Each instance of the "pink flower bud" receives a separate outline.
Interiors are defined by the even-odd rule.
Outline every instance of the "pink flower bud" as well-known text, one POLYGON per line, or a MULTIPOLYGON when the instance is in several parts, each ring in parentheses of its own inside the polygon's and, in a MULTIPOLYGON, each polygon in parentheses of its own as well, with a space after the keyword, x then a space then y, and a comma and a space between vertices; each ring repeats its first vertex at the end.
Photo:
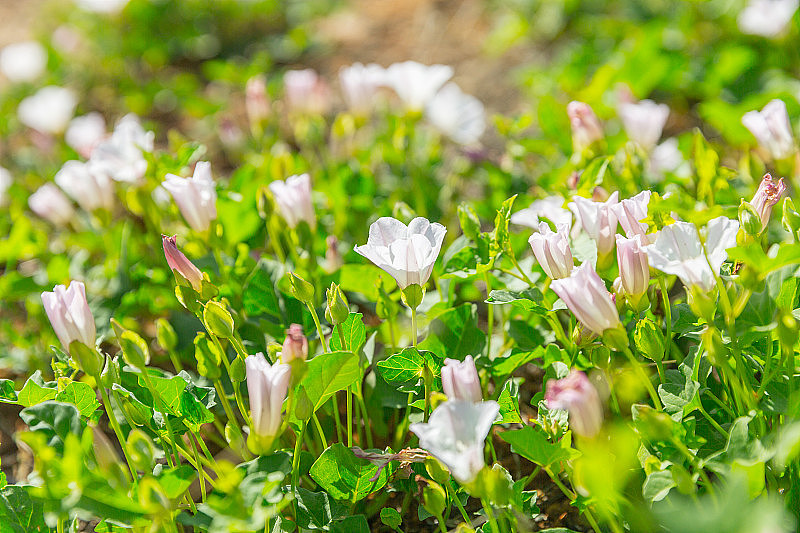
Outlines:
POLYGON ((599 432, 603 422, 603 409, 599 394, 584 373, 573 369, 566 378, 558 380, 549 380, 546 385, 545 400, 549 409, 560 409, 567 410, 569 414, 569 426, 575 434, 589 438, 594 437, 599 432))
POLYGON ((602 139, 604 135, 601 123, 592 109, 588 104, 576 101, 571 101, 567 107, 567 113, 570 120, 572 132, 573 148, 576 153, 580 153, 594 143, 602 139))
POLYGON ((445 365, 441 370, 442 387, 449 400, 476 402, 480 402, 482 398, 481 386, 477 371, 472 356, 468 355, 463 362, 449 358, 445 359, 445 365))
POLYGON ((250 78, 246 83, 245 102, 248 119, 251 125, 259 124, 268 117, 270 110, 270 104, 266 89, 266 78, 262 75, 250 78))
POLYGON ((537 260, 550 279, 561 279, 569 276, 574 266, 573 258, 568 240, 569 226, 558 224, 558 232, 553 232, 546 222, 539 222, 539 232, 532 235, 528 241, 537 260))
POLYGON ((278 434, 281 423, 281 415, 283 403, 287 395, 291 374, 291 367, 286 364, 269 365, 262 353, 246 357, 245 361, 247 386, 249 397, 252 422, 251 433, 263 440, 271 440, 278 434))
POLYGON ((617 258, 622 288, 627 295, 636 299, 646 292, 648 287, 650 278, 649 273, 649 266, 647 254, 642 247, 642 236, 636 235, 630 239, 617 235, 616 237, 617 249, 617 258))
POLYGON ((28 202, 29 206, 33 212, 57 226, 61 226, 65 225, 73 218, 74 212, 73 206, 64 194, 58 187, 51 183, 46 183, 28 198, 28 202))
POLYGON ((52 292, 43 292, 41 296, 46 313, 56 334, 65 350, 69 351, 69 345, 74 341, 79 341, 91 348, 95 347, 96 335, 96 328, 93 316, 87 302, 84 283, 77 281, 72 281, 67 289, 64 285, 56 285, 52 292))
POLYGON ((767 225, 770 219, 773 206, 775 205, 786 190, 786 186, 782 177, 775 183, 769 173, 764 175, 755 195, 750 203, 755 210, 759 215, 762 225, 762 231, 767 225))
POLYGON ((287 335, 282 347, 281 358, 281 363, 288 363, 296 359, 306 360, 308 355, 308 341, 303 332, 302 326, 298 324, 291 324, 287 331, 287 335))
POLYGON ((594 270, 591 263, 587 262, 573 270, 570 276, 566 278, 553 280, 551 287, 573 313, 589 330, 600 335, 606 330, 620 326, 619 316, 612 296, 607 290, 603 281, 594 270))
POLYGON ((176 272, 190 283, 196 292, 200 292, 202 288, 203 274, 177 247, 176 242, 176 236, 170 237, 162 234, 162 243, 166 259, 171 270, 176 272))

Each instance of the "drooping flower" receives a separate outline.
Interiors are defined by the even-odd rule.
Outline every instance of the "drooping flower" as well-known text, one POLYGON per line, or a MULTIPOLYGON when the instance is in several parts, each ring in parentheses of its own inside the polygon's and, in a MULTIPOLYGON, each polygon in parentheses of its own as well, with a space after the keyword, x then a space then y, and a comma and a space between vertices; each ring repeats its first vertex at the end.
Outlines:
POLYGON ((793 155, 795 151, 795 143, 785 103, 779 99, 773 99, 760 111, 752 111, 745 113, 741 119, 742 123, 753 135, 761 146, 776 160, 784 159, 793 155))
POLYGON ((351 65, 343 67, 339 70, 339 80, 343 96, 349 109, 354 112, 365 113, 371 110, 378 90, 385 83, 386 70, 378 64, 372 63, 365 65, 358 62, 351 65))
POLYGON ((66 88, 54 86, 48 86, 40 89, 35 94, 24 99, 20 103, 17 110, 18 118, 23 124, 44 134, 57 134, 64 131, 73 115, 77 102, 77 97, 73 91, 66 88))
POLYGON ((66 225, 73 217, 75 212, 73 206, 69 200, 59 188, 51 183, 46 183, 30 196, 28 200, 29 206, 33 212, 57 226, 66 225))
POLYGON ((798 0, 751 0, 748 4, 739 14, 737 20, 739 28, 745 34, 759 35, 764 37, 773 38, 782 34, 790 22, 798 7, 798 0))
POLYGON ((354 250, 391 275, 397 282, 399 287, 403 289, 412 284, 425 285, 431 274, 442 245, 447 228, 438 223, 432 223, 421 217, 414 218, 407 226, 400 221, 390 217, 381 217, 370 226, 368 241, 366 245, 356 246, 354 250))
POLYGON ((696 286, 705 291, 711 290, 715 284, 715 274, 719 273, 720 267, 727 257, 726 249, 736 245, 736 237, 739 227, 739 222, 725 217, 719 217, 709 221, 706 227, 705 254, 696 225, 690 223, 679 221, 665 227, 658 232, 654 243, 643 247, 648 256, 650 266, 665 273, 678 276, 686 287, 696 286))
POLYGON ((66 161, 54 178, 56 184, 60 187, 87 212, 100 208, 111 209, 114 204, 114 185, 111 179, 105 173, 93 172, 88 164, 76 160, 66 161))
POLYGON ((173 174, 167 174, 162 184, 171 194, 188 224, 196 231, 202 232, 208 230, 211 221, 217 219, 216 204, 217 195, 214 182, 212 177, 210 163, 201 161, 196 164, 193 176, 189 178, 183 178, 173 174))
POLYGON ((24 41, 5 46, 0 52, 0 71, 10 82, 28 82, 33 81, 43 73, 46 67, 47 61, 47 53, 44 47, 38 41, 24 41))
POLYGON ((760 217, 762 225, 762 231, 767 225, 770 219, 773 206, 776 204, 787 188, 782 177, 775 183, 771 176, 768 172, 762 179, 757 190, 750 203, 760 217))
POLYGON ((437 407, 432 413, 428 423, 412 423, 409 429, 419 437, 420 447, 425 449, 446 465, 455 479, 462 483, 470 483, 484 466, 483 448, 485 440, 499 412, 499 405, 493 401, 474 402, 448 400, 437 407))
POLYGON ((471 355, 467 355, 463 362, 454 359, 446 358, 444 361, 445 365, 441 369, 442 389, 450 401, 455 401, 481 402, 482 398, 481 386, 477 370, 471 355))
POLYGON ((590 263, 587 262, 573 270, 570 276, 566 278, 553 280, 551 287, 584 326, 600 336, 605 330, 615 328, 621 324, 616 306, 612 296, 607 290, 603 281, 598 275, 590 263))
POLYGON ((627 295, 635 299, 641 297, 647 290, 650 278, 648 258, 643 246, 643 239, 641 235, 637 234, 630 238, 626 238, 620 235, 616 235, 617 251, 617 258, 622 287, 627 295))
POLYGON ((413 61, 407 61, 399 63, 394 63, 386 69, 384 84, 393 89, 408 110, 415 111, 422 111, 441 88, 453 75, 452 67, 444 65, 426 65, 413 61))
POLYGON ((65 142, 83 157, 89 158, 94 148, 107 137, 105 120, 101 114, 96 112, 73 118, 70 122, 65 134, 65 142))
POLYGON ((306 174, 291 176, 284 181, 277 180, 270 183, 269 188, 272 193, 281 215, 286 221, 290 228, 294 228, 302 221, 306 221, 312 229, 316 227, 316 218, 311 196, 312 189, 310 175, 306 174))
POLYGON ((87 302, 84 283, 78 281, 71 281, 68 288, 63 285, 56 285, 51 292, 43 292, 41 296, 44 308, 50 322, 56 334, 64 349, 68 351, 70 344, 74 341, 78 341, 91 348, 95 347, 96 335, 96 328, 93 316, 87 302))
POLYGON ((176 272, 184 278, 191 284, 195 291, 200 292, 202 288, 203 274, 177 247, 177 235, 170 236, 162 235, 162 244, 166 260, 171 270, 176 272))
POLYGON ((262 353, 247 356, 245 360, 247 386, 249 397, 252 423, 251 435, 259 438, 260 448, 265 451, 278 434, 281 424, 281 415, 283 403, 286 398, 291 375, 291 367, 287 364, 280 364, 270 365, 262 353))
POLYGON ((92 152, 89 163, 94 171, 106 173, 115 181, 133 183, 138 182, 145 174, 147 167, 147 162, 142 152, 152 152, 154 145, 154 133, 145 131, 142 127, 137 116, 133 114, 128 114, 118 121, 112 134, 109 138, 96 145, 92 152))
POLYGON ((540 222, 538 233, 534 233, 529 239, 529 243, 538 262, 550 279, 558 279, 568 277, 574 266, 573 258, 568 239, 569 227, 565 225, 558 225, 558 232, 553 232, 546 222, 540 222))
POLYGON ((558 380, 549 380, 546 385, 545 400, 549 409, 560 409, 568 411, 570 427, 574 433, 587 438, 594 437, 599 432, 603 422, 603 409, 601 400, 597 391, 584 373, 573 369, 566 377, 558 380))
POLYGON ((615 243, 614 237, 616 233, 618 221, 613 207, 618 201, 618 191, 614 191, 605 202, 595 202, 579 196, 573 197, 573 201, 568 206, 585 232, 597 243, 598 256, 604 256, 610 253, 615 243))
POLYGON ((281 363, 288 363, 296 359, 306 360, 308 355, 308 341, 303 332, 302 326, 298 324, 291 324, 289 328, 286 332, 286 337, 282 346, 281 359, 281 363))
POLYGON ((648 217, 648 206, 651 194, 650 190, 645 190, 631 198, 622 200, 611 207, 615 214, 627 237, 631 238, 637 235, 641 236, 643 244, 650 244, 650 240, 653 236, 647 234, 648 225, 641 221, 648 217))
POLYGON ((604 137, 603 128, 598 118, 592 109, 588 104, 577 101, 572 101, 567 106, 567 113, 570 120, 572 133, 573 149, 576 153, 580 153, 590 146, 604 137))
POLYGON ((331 106, 330 90, 326 82, 312 69, 286 71, 284 78, 284 92, 289 109, 294 112, 313 115, 326 113, 331 106))
POLYGON ((430 99, 425 108, 425 112, 429 121, 444 134, 457 143, 464 145, 472 145, 477 143, 486 128, 486 120, 484 106, 477 98, 462 92, 460 88, 454 83, 448 83, 430 99))
POLYGON ((650 100, 644 100, 637 103, 627 102, 619 104, 618 112, 626 132, 630 140, 638 144, 647 151, 651 150, 657 143, 660 138, 670 112, 669 107, 665 104, 658 104, 650 100))
POLYGON ((559 196, 551 196, 546 198, 537 200, 531 203, 529 207, 512 214, 510 220, 511 223, 529 227, 533 229, 538 230, 542 218, 546 218, 550 221, 557 227, 561 225, 567 225, 568 227, 572 225, 572 212, 563 207, 565 201, 563 197, 559 196))

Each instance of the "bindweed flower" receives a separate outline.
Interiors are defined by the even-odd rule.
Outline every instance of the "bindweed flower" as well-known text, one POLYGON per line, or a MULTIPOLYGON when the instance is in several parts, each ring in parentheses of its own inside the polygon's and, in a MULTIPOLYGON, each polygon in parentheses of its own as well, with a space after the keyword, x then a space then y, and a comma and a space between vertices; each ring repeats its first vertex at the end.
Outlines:
POLYGON ((203 274, 177 247, 177 235, 170 236, 162 235, 162 244, 166 260, 171 270, 176 272, 190 283, 195 291, 199 293, 202 288, 203 274))
POLYGON ((282 347, 281 357, 280 358, 282 363, 288 363, 297 359, 306 360, 308 355, 308 341, 303 332, 302 326, 298 324, 291 324, 289 328, 286 332, 286 337, 282 347))
POLYGON ((528 241, 538 262, 550 279, 558 279, 568 277, 574 266, 573 257, 568 240, 569 226, 559 224, 557 232, 553 232, 546 222, 540 222, 538 233, 534 233, 528 241))
POLYGON ((650 100, 644 100, 637 103, 627 102, 619 105, 618 112, 626 132, 630 140, 640 145, 644 150, 649 151, 656 145, 662 134, 663 129, 669 115, 669 107, 665 104, 658 104, 650 100))
POLYGON ((96 112, 73 118, 70 122, 65 134, 65 142, 83 157, 89 158, 94 148, 107 137, 105 120, 101 114, 96 112))
POLYGON ((147 162, 142 152, 152 152, 154 143, 154 132, 146 132, 142 127, 137 116, 132 114, 128 114, 118 121, 112 134, 109 138, 99 143, 92 151, 89 163, 94 171, 106 173, 115 181, 133 183, 139 182, 147 170, 147 162))
POLYGON ((0 52, 0 71, 10 82, 28 82, 33 81, 39 77, 45 70, 47 62, 47 53, 44 47, 38 41, 24 41, 5 46, 0 52))
POLYGON ((266 78, 262 75, 258 75, 247 80, 245 92, 245 104, 247 116, 251 126, 259 124, 269 116, 270 110, 270 104, 266 86, 266 78))
POLYGON ((114 183, 105 173, 93 172, 88 164, 75 160, 65 162, 54 178, 56 184, 62 189, 86 211, 90 212, 100 208, 111 209, 114 204, 114 183))
POLYGON ((442 65, 426 65, 413 61, 406 61, 399 63, 394 63, 387 68, 384 79, 385 85, 393 89, 408 110, 413 111, 422 111, 442 87, 453 75, 453 67, 442 65))
POLYGON ((557 227, 561 225, 572 226, 572 213, 563 207, 565 201, 563 197, 559 196, 551 196, 549 197, 532 202, 530 206, 512 214, 510 218, 511 223, 529 227, 533 229, 538 230, 542 218, 548 219, 557 227))
POLYGON ((695 286, 707 292, 715 286, 715 277, 727 256, 726 249, 735 246, 739 223, 725 217, 719 217, 709 221, 706 227, 705 252, 695 225, 687 222, 676 222, 665 227, 658 232, 654 243, 643 247, 648 256, 650 266, 665 273, 678 276, 687 288, 695 286))
POLYGON ((48 318, 58 338, 65 350, 69 351, 70 344, 74 341, 78 341, 90 348, 94 348, 96 339, 96 328, 93 316, 87 302, 84 283, 77 281, 71 281, 68 288, 63 285, 56 285, 52 292, 42 292, 41 297, 48 318))
POLYGON ((583 437, 591 438, 599 434, 603 421, 603 408, 600 397, 597 391, 583 372, 572 369, 567 376, 559 380, 549 380, 546 385, 545 400, 549 409, 560 409, 568 411, 570 427, 574 433, 583 437))
POLYGON ((57 226, 62 226, 67 224, 73 217, 75 213, 73 206, 69 200, 59 188, 51 183, 46 183, 30 196, 28 200, 29 206, 33 212, 57 226))
POLYGON ((54 86, 48 86, 40 89, 33 95, 22 100, 18 106, 17 113, 19 120, 26 126, 45 134, 57 134, 64 131, 72 118, 77 102, 77 97, 73 91, 66 88, 54 86))
POLYGON ((760 111, 751 111, 744 114, 741 120, 742 124, 751 132, 761 146, 776 160, 786 159, 795 153, 795 144, 785 102, 779 99, 773 99, 760 111))
POLYGON ((616 191, 604 202, 595 202, 579 196, 573 197, 573 201, 568 206, 585 232, 597 243, 598 257, 605 256, 611 252, 615 243, 614 237, 616 232, 618 222, 616 213, 613 207, 618 202, 618 192, 616 191))
POLYGON ((553 280, 551 287, 584 326, 600 336, 605 330, 616 328, 621 324, 615 303, 611 295, 606 288, 603 281, 594 270, 591 263, 587 262, 573 270, 570 276, 566 278, 553 280))
POLYGON ((746 7, 740 12, 737 21, 740 30, 746 34, 757 35, 769 38, 773 38, 782 34, 789 24, 798 7, 798 0, 750 0, 746 7))
POLYGON ((618 265, 622 288, 627 295, 636 303, 647 290, 650 279, 648 257, 643 247, 642 236, 637 234, 630 238, 625 238, 620 235, 616 235, 618 265))
POLYGON ((183 178, 169 173, 162 184, 171 194, 185 219, 192 229, 201 232, 208 230, 211 222, 217 217, 216 204, 217 194, 211 172, 210 163, 201 161, 196 164, 193 176, 189 178, 183 178))
POLYGON ((425 107, 425 113, 429 121, 444 134, 457 143, 464 145, 473 145, 478 142, 486 127, 486 120, 484 106, 478 99, 473 96, 463 93, 455 83, 447 83, 434 97, 430 99, 425 107))
POLYGON ((354 250, 391 275, 397 282, 401 290, 412 284, 423 286, 427 283, 441 248, 447 228, 438 223, 432 223, 421 217, 414 218, 407 226, 400 221, 390 217, 381 217, 370 226, 367 245, 355 246, 354 250))
POLYGON ((412 423, 409 429, 419 437, 420 447, 425 449, 446 465, 455 479, 461 483, 468 483, 473 481, 484 465, 483 449, 485 440, 499 412, 499 406, 495 401, 473 402, 448 400, 437 407, 432 413, 427 423, 412 423))
POLYGON ((0 166, 0 208, 6 204, 6 193, 13 183, 13 179, 11 173, 6 169, 0 166))
POLYGON ((770 219, 773 206, 776 204, 787 188, 782 177, 776 184, 769 173, 764 175, 754 196, 750 203, 760 218, 761 222, 761 231, 765 229, 770 219))
POLYGON ((331 103, 330 91, 324 80, 312 69, 286 71, 284 78, 284 92, 288 108, 294 112, 311 115, 324 114, 329 110, 331 103))
POLYGON ((316 218, 311 196, 311 180, 309 174, 292 175, 284 181, 276 180, 269 184, 269 188, 272 193, 280 213, 290 228, 295 228, 302 221, 306 221, 312 229, 316 227, 316 218))
POLYGON ((573 147, 574 152, 580 153, 590 146, 604 137, 603 128, 598 118, 592 109, 588 104, 577 101, 572 101, 567 106, 567 113, 571 124, 573 147))
POLYGON ((651 192, 648 190, 640 193, 631 198, 623 200, 611 207, 615 214, 627 237, 632 238, 637 235, 641 236, 643 244, 649 244, 653 235, 647 235, 648 225, 641 221, 648 217, 648 208, 651 192))
POLYGON ((386 70, 379 65, 372 63, 365 65, 357 62, 349 66, 342 67, 339 71, 339 81, 346 104, 351 111, 365 113, 372 109, 378 89, 385 83, 386 70))
POLYGON ((482 399, 482 394, 480 380, 473 359, 471 355, 467 355, 463 362, 448 358, 444 361, 445 365, 441 369, 442 389, 450 401, 455 401, 480 402, 482 399))
POLYGON ((252 449, 258 453, 266 453, 280 430, 283 403, 287 395, 291 374, 291 367, 286 364, 280 364, 270 365, 262 353, 246 356, 245 362, 247 387, 249 396, 252 423, 250 436, 248 443, 252 449))

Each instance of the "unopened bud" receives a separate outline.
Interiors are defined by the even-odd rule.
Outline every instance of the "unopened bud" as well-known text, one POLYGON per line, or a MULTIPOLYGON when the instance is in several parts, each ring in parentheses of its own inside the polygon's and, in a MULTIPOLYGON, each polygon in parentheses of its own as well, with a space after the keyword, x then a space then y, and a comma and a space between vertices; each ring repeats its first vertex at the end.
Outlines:
POLYGON ((664 358, 665 344, 665 339, 660 327, 651 318, 644 318, 637 323, 634 335, 634 340, 637 350, 645 357, 654 361, 660 361, 664 358))
POLYGON ((306 360, 308 355, 308 341, 303 332, 302 326, 298 324, 291 324, 286 333, 287 335, 282 347, 281 358, 281 362, 289 363, 295 359, 306 360))
POLYGON ((205 333, 199 332, 194 340, 195 350, 195 357, 197 361, 197 369, 199 374, 213 381, 217 380, 221 375, 220 365, 221 359, 225 355, 220 352, 215 343, 212 342, 205 333))
POLYGON ((157 333, 156 338, 159 345, 164 351, 171 352, 176 348, 178 341, 176 332, 168 321, 163 318, 159 318, 156 322, 157 333))
POLYGON ((90 348, 80 341, 76 340, 71 342, 68 348, 70 354, 84 372, 89 375, 95 377, 99 377, 103 369, 103 356, 94 348, 90 348))
POLYGON ((340 287, 332 282, 330 288, 326 291, 327 301, 327 305, 325 313, 326 319, 334 326, 345 322, 349 316, 350 311, 346 297, 340 287))
POLYGON ((209 301, 205 306, 203 313, 203 318, 204 324, 207 330, 218 337, 227 339, 232 337, 234 332, 234 322, 231 315, 222 303, 214 301, 209 301))
POLYGON ((742 198, 738 211, 738 218, 742 228, 748 235, 757 236, 763 231, 761 219, 753 206, 742 198))
POLYGON ((314 294, 314 289, 313 285, 294 273, 289 273, 289 278, 291 286, 291 293, 296 299, 303 303, 310 304, 312 301, 314 294))

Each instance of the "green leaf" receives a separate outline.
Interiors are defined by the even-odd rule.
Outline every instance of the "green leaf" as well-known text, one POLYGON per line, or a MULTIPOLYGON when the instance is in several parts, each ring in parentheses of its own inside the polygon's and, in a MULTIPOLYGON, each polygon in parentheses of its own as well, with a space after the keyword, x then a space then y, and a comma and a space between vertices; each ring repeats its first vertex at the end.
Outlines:
POLYGON ((331 522, 330 533, 370 533, 370 529, 365 515, 355 515, 331 522))
POLYGON ((649 502, 660 501, 664 499, 672 488, 676 486, 673 476, 670 471, 657 471, 649 474, 646 479, 642 487, 642 496, 649 502))
POLYGON ((536 288, 531 288, 523 291, 495 290, 491 291, 488 299, 486 299, 486 303, 498 305, 501 304, 511 304, 514 306, 527 311, 531 311, 542 316, 549 311, 542 305, 543 299, 543 294, 536 288))
POLYGON ((29 407, 46 401, 55 399, 57 392, 55 382, 44 383, 41 375, 41 371, 37 370, 26 382, 20 391, 17 398, 17 402, 24 407, 29 407))
POLYGON ((246 314, 251 317, 268 315, 282 322, 282 315, 275 286, 281 275, 282 265, 262 258, 251 273, 245 283, 242 296, 242 303, 246 314))
POLYGON ((425 359, 415 347, 409 347, 404 349, 399 353, 393 355, 377 364, 377 369, 383 379, 388 383, 400 383, 415 382, 422 378, 425 365, 425 359))
POLYGON ((191 484, 197 477, 197 471, 190 465, 185 464, 180 466, 163 470, 157 479, 166 496, 170 499, 174 501, 181 497, 189 488, 191 484))
POLYGON ((346 320, 334 329, 342 328, 344 340, 344 347, 342 344, 338 331, 334 331, 330 340, 330 347, 331 351, 349 351, 358 354, 366 340, 366 327, 363 322, 361 313, 353 313, 351 312, 346 320))
POLYGON ((32 498, 28 492, 29 486, 9 485, 0 490, 0 533, 31 533, 38 532, 47 533, 51 531, 45 524, 43 512, 43 503, 32 498))
POLYGON ((363 459, 359 459, 347 448, 340 443, 336 443, 324 451, 311 467, 310 475, 329 495, 338 500, 345 500, 353 503, 362 499, 385 486, 394 469, 394 465, 390 463, 383 468, 375 480, 371 481, 378 471, 379 467, 363 459))
POLYGON ((18 401, 17 394, 15 390, 14 381, 9 379, 0 379, 0 402, 12 403, 16 403, 18 401))
POLYGON ((658 392, 660 398, 664 405, 664 411, 671 414, 680 413, 685 415, 694 410, 698 405, 692 403, 700 386, 698 382, 692 380, 693 368, 682 364, 678 370, 669 370, 665 371, 665 383, 659 385, 658 392))
POLYGON ((504 385, 500 395, 497 400, 500 407, 500 414, 502 418, 500 422, 505 424, 510 423, 521 423, 523 422, 520 416, 518 401, 519 385, 513 380, 508 380, 504 385))
POLYGON ((88 418, 100 407, 96 392, 92 387, 85 383, 72 381, 64 389, 56 395, 55 400, 62 402, 71 403, 77 407, 81 415, 88 418))
POLYGON ((440 357, 447 357, 462 360, 468 355, 477 355, 481 353, 486 341, 486 335, 478 326, 477 305, 470 303, 465 303, 440 315, 430 324, 428 337, 419 346, 424 349, 430 350, 440 357))
MULTIPOLYGON (((182 377, 178 376, 174 376, 170 378, 164 378, 152 375, 150 377, 154 388, 158 395, 160 401, 156 402, 154 406, 159 412, 166 412, 175 416, 180 416, 181 397, 183 392, 187 386, 187 381, 182 377)), ((145 381, 143 377, 139 375, 139 386, 146 387, 145 381)))
POLYGON ((31 431, 43 434, 48 440, 47 444, 62 452, 64 441, 68 434, 80 435, 85 424, 81 420, 79 411, 73 404, 49 400, 24 409, 20 413, 20 418, 30 427, 31 431))
POLYGON ((365 296, 371 301, 377 301, 379 294, 377 284, 380 277, 387 292, 391 292, 392 288, 396 286, 396 283, 392 277, 374 265, 364 264, 344 264, 340 270, 340 275, 339 284, 342 291, 359 293, 365 296))
POLYGON ((528 426, 520 430, 501 432, 500 437, 511 445, 512 452, 517 453, 536 464, 546 467, 563 460, 569 460, 580 454, 577 450, 565 448, 559 445, 549 442, 543 432, 536 430, 532 427, 528 426))
POLYGON ((763 279, 771 272, 788 265, 800 264, 800 244, 794 243, 782 243, 773 257, 769 257, 764 251, 760 243, 755 242, 748 245, 732 248, 728 250, 728 258, 733 261, 738 261, 743 263, 754 269, 755 272, 759 273, 759 277, 763 279))
POLYGON ((325 492, 312 492, 299 486, 297 497, 298 514, 297 517, 297 525, 302 528, 309 529, 326 529, 333 520, 343 518, 348 516, 349 511, 347 507, 333 499, 325 492))
POLYGON ((306 374, 303 378, 301 385, 306 391, 315 411, 321 407, 333 394, 350 386, 358 381, 361 377, 361 372, 359 366, 359 358, 351 352, 337 351, 319 355, 308 361, 306 374))

